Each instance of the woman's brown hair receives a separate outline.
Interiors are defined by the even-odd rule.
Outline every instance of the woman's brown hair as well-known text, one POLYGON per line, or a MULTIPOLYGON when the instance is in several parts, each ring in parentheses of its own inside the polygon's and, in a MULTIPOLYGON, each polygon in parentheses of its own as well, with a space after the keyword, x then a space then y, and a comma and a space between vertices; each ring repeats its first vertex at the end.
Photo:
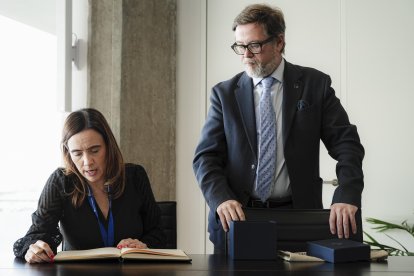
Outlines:
POLYGON ((74 135, 85 130, 92 129, 98 132, 102 137, 106 146, 106 170, 105 174, 106 180, 105 185, 110 185, 112 198, 117 198, 122 195, 125 187, 125 168, 123 158, 121 152, 114 136, 105 118, 98 110, 91 108, 87 108, 72 112, 66 119, 63 128, 61 146, 65 168, 65 174, 71 176, 72 174, 74 181, 74 188, 71 194, 72 203, 75 207, 79 207, 84 201, 87 194, 87 181, 77 169, 70 155, 67 144, 69 139, 74 135))

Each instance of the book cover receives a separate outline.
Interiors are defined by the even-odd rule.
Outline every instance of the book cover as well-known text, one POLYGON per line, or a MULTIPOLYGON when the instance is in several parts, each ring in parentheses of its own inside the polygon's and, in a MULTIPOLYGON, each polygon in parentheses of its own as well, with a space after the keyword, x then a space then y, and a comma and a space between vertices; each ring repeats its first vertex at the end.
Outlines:
POLYGON ((274 222, 241 221, 231 221, 230 225, 230 229, 228 237, 228 254, 232 260, 273 260, 277 259, 277 242, 276 223, 274 222))
POLYGON ((191 258, 183 251, 179 249, 148 249, 128 248, 124 248, 120 249, 113 247, 107 247, 103 248, 99 248, 86 250, 78 250, 64 251, 58 252, 54 259, 55 262, 65 261, 88 260, 108 259, 151 260, 179 261, 191 261, 191 258))
POLYGON ((329 262, 333 263, 342 262, 350 262, 355 261, 370 260, 370 246, 366 244, 347 239, 328 239, 326 240, 313 241, 307 243, 307 254, 311 256, 317 257, 329 262))

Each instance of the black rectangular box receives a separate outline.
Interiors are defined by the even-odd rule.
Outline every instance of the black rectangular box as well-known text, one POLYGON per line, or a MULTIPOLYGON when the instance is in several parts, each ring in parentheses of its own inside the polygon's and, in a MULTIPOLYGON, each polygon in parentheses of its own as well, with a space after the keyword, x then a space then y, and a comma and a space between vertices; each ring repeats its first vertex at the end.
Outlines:
POLYGON ((307 255, 308 255, 320 258, 331 263, 346 262, 369 260, 370 258, 370 246, 366 244, 360 242, 354 241, 347 239, 330 239, 326 240, 322 240, 309 242, 307 244, 307 255))
POLYGON ((232 221, 230 224, 230 228, 228 240, 228 254, 232 260, 275 260, 277 257, 277 247, 276 224, 275 222, 253 221, 232 221))
MULTIPOLYGON (((247 221, 275 221, 277 230, 277 242, 278 250, 282 250, 294 252, 301 252, 307 250, 307 242, 317 240, 336 239, 336 235, 331 234, 329 225, 330 209, 288 209, 266 208, 243 208, 247 221)), ((356 241, 363 242, 363 232, 361 216, 361 211, 359 208, 355 215, 355 219, 357 224, 357 234, 350 233, 350 239, 356 241)))

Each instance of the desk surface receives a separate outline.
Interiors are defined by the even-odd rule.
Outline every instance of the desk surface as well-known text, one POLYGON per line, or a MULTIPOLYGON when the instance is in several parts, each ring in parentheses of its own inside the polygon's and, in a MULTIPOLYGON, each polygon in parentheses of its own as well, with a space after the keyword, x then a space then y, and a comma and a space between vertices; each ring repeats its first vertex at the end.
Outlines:
POLYGON ((290 263, 282 260, 272 261, 234 261, 228 260, 222 256, 212 255, 189 255, 193 258, 192 263, 137 262, 93 262, 71 263, 40 264, 34 265, 27 264, 22 260, 9 256, 0 260, 0 275, 77 275, 142 275, 230 275, 310 275, 348 275, 352 276, 381 275, 414 275, 414 257, 389 257, 388 262, 380 263, 359 262, 351 263, 334 264, 326 263, 290 263))

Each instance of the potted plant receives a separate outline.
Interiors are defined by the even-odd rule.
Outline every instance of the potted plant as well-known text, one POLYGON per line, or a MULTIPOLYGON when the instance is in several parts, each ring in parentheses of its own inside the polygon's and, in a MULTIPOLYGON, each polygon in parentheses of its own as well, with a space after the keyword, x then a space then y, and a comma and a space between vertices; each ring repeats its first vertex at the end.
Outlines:
MULTIPOLYGON (((400 256, 414 256, 414 252, 410 252, 404 245, 393 237, 385 233, 384 234, 399 245, 402 247, 398 248, 388 245, 379 243, 378 241, 366 232, 363 233, 367 236, 368 240, 363 241, 368 244, 372 247, 378 248, 387 251, 389 255, 400 256)), ((414 239, 414 224, 410 226, 405 219, 400 225, 373 218, 366 218, 367 222, 376 225, 372 228, 380 232, 385 232, 398 229, 408 232, 414 239)))

